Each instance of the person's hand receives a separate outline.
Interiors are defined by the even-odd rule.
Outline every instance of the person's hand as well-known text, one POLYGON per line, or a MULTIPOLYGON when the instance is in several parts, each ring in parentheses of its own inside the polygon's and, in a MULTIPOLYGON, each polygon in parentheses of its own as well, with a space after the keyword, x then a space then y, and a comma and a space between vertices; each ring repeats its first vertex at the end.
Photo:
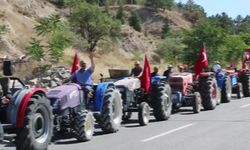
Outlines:
POLYGON ((92 59, 93 59, 95 55, 94 52, 90 52, 89 54, 89 58, 92 59))

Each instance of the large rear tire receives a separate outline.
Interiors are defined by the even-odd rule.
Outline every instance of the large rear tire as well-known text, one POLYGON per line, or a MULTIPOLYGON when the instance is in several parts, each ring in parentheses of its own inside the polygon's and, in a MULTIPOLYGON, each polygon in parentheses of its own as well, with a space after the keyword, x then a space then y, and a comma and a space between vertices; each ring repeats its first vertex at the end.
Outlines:
POLYGON ((16 140, 16 144, 17 150, 46 150, 48 147, 49 143, 50 143, 53 132, 53 117, 52 108, 48 99, 43 95, 39 95, 35 94, 31 98, 28 104, 25 114, 24 127, 19 130, 17 134, 16 140))
POLYGON ((223 103, 229 103, 231 100, 232 92, 232 88, 230 76, 227 75, 224 77, 223 86, 221 90, 221 99, 223 103))
POLYGON ((94 118, 91 112, 85 111, 80 111, 76 113, 74 120, 74 127, 76 139, 80 142, 83 142, 91 140, 93 136, 94 130, 94 118))
POLYGON ((102 129, 105 133, 113 133, 118 131, 120 127, 122 119, 123 114, 122 105, 122 99, 119 90, 115 89, 114 87, 110 86, 107 90, 104 96, 104 102, 101 114, 99 118, 100 123, 99 123, 102 129))
POLYGON ((170 86, 166 83, 162 82, 164 83, 160 83, 160 85, 154 85, 151 89, 150 96, 153 109, 153 113, 157 121, 161 121, 169 119, 171 114, 172 108, 171 94, 171 90, 170 86))
POLYGON ((199 88, 202 101, 202 104, 205 110, 212 110, 216 108, 217 103, 217 99, 218 95, 217 97, 218 92, 217 87, 218 89, 215 78, 211 76, 208 77, 201 77, 200 79, 199 88))
POLYGON ((243 93, 244 97, 250 97, 250 73, 242 73, 241 77, 241 81, 243 90, 243 93))

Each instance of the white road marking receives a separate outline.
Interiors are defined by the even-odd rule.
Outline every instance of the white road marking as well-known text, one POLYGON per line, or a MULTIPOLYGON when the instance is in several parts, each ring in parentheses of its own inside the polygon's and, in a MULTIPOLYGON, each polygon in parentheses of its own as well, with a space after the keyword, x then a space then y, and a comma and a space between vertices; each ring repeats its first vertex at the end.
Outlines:
POLYGON ((182 126, 175 129, 170 130, 168 131, 155 136, 142 140, 140 141, 143 142, 149 142, 150 141, 161 137, 175 132, 189 127, 195 125, 193 124, 189 124, 182 126))
POLYGON ((241 108, 245 108, 250 106, 250 104, 247 104, 240 107, 241 108))

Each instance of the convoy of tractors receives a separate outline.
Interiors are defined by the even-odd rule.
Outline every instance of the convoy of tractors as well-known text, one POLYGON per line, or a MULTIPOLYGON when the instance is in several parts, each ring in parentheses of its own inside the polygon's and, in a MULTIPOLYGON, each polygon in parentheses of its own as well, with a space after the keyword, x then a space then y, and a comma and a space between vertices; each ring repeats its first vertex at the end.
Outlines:
MULTIPOLYGON (((26 150, 47 149, 49 144, 57 134, 63 134, 68 133, 73 135, 80 142, 91 140, 94 133, 95 125, 97 122, 104 133, 113 133, 118 131, 122 121, 126 123, 135 111, 138 115, 138 123, 143 126, 148 124, 151 111, 157 121, 169 120, 170 114, 178 111, 181 107, 192 107, 193 113, 199 113, 203 107, 204 110, 213 110, 221 103, 227 103, 231 101, 232 93, 236 94, 238 99, 250 96, 250 72, 246 65, 240 70, 226 70, 213 66, 211 72, 204 72, 199 75, 198 78, 194 78, 193 74, 188 72, 178 73, 172 73, 168 79, 163 76, 156 76, 151 78, 150 90, 147 92, 141 87, 141 81, 137 78, 129 77, 129 71, 125 70, 110 70, 110 78, 101 78, 101 82, 94 85, 93 96, 87 95, 80 85, 73 83, 67 83, 47 91, 41 88, 31 88, 23 83, 20 79, 12 76, 11 62, 7 59, 3 64, 3 72, 5 77, 0 78, 1 89, 0 114, 0 140, 4 139, 5 135, 10 134, 16 134, 15 141, 17 149, 26 150)), ((247 64, 250 59, 249 54, 249 50, 245 50, 243 63, 247 64)))

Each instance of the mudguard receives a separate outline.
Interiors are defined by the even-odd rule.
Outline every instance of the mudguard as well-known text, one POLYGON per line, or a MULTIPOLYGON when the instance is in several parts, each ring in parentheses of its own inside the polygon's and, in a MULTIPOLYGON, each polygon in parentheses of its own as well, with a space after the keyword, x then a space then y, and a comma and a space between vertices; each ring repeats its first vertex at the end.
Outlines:
POLYGON ((29 90, 28 88, 23 88, 25 89, 21 89, 14 94, 9 105, 8 104, 7 113, 7 118, 9 123, 10 121, 10 123, 15 125, 16 124, 17 116, 19 109, 20 106, 23 99, 25 95, 29 90))
POLYGON ((238 84, 238 76, 236 75, 232 75, 231 78, 231 83, 233 87, 237 86, 238 84))
POLYGON ((95 93, 94 107, 94 111, 102 112, 100 111, 102 111, 102 108, 104 100, 104 96, 106 92, 108 87, 110 86, 114 86, 115 85, 111 82, 102 82, 104 83, 99 83, 97 86, 95 93))
POLYGON ((41 93, 45 94, 45 93, 44 89, 40 88, 37 88, 33 89, 21 89, 21 90, 16 92, 13 96, 11 100, 11 104, 8 106, 7 111, 7 117, 9 122, 14 125, 18 128, 19 128, 23 126, 25 113, 28 103, 32 95, 36 93, 41 93))
POLYGON ((151 78, 151 84, 154 85, 152 84, 159 85, 161 81, 166 81, 167 78, 164 76, 155 76, 151 78))
POLYGON ((216 73, 216 78, 217 84, 220 89, 222 89, 224 85, 224 79, 227 74, 224 72, 220 72, 216 73))
POLYGON ((0 122, 0 141, 3 140, 4 136, 4 133, 2 124, 0 122))

